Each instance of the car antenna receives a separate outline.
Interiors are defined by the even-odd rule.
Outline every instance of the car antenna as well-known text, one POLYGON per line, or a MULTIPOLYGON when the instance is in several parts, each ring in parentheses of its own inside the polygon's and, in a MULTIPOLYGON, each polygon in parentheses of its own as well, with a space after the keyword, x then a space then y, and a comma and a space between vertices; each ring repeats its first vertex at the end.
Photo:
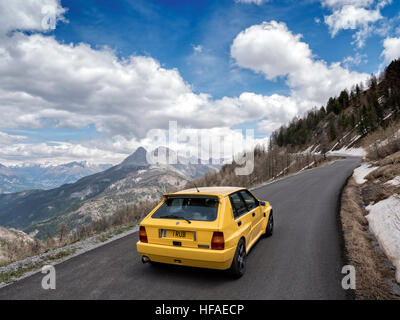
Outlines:
POLYGON ((194 182, 192 182, 195 187, 197 191, 197 192, 201 192, 200 191, 194 182))

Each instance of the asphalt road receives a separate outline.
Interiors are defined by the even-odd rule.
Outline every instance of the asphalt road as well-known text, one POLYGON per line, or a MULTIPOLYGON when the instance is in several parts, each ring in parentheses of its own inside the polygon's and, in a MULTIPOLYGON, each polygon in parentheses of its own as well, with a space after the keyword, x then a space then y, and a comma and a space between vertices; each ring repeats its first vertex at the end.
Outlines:
POLYGON ((157 266, 142 264, 136 251, 137 233, 131 235, 66 261, 56 266, 56 290, 45 290, 40 287, 43 274, 39 273, 0 289, 0 299, 346 299, 346 293, 341 287, 341 269, 343 265, 341 239, 337 215, 338 198, 346 179, 360 162, 359 158, 346 158, 324 167, 312 169, 256 189, 255 194, 261 199, 270 201, 274 209, 275 230, 272 237, 260 239, 248 255, 246 274, 238 280, 233 280, 223 272, 219 271, 165 265, 157 266))

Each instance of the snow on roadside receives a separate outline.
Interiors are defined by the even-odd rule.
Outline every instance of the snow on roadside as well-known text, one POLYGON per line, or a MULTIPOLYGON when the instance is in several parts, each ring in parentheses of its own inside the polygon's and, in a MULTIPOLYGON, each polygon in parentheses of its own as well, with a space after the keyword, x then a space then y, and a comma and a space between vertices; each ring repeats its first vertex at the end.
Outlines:
POLYGON ((353 175, 354 179, 356 180, 357 184, 362 184, 366 182, 367 181, 365 178, 368 174, 378 168, 379 167, 370 167, 370 165, 366 163, 364 163, 354 170, 353 175))
POLYGON ((369 228, 376 238, 381 248, 392 263, 396 269, 396 281, 400 284, 400 198, 398 195, 394 195, 384 200, 380 201, 375 204, 367 206, 366 208, 369 213, 366 217, 369 223, 369 228))
POLYGON ((341 156, 339 155, 350 156, 358 156, 363 157, 367 154, 366 153, 365 149, 361 147, 359 148, 348 148, 344 147, 338 150, 330 151, 327 153, 330 155, 336 155, 341 156))

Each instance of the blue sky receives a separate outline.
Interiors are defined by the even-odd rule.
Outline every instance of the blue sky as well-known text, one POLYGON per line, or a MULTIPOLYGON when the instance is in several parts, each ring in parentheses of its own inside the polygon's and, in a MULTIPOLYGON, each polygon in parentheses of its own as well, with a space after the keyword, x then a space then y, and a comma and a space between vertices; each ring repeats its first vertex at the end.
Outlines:
MULTIPOLYGON (((286 95, 289 90, 282 79, 275 81, 266 81, 262 75, 235 67, 230 55, 230 47, 237 34, 249 26, 272 20, 285 22, 290 30, 303 35, 304 41, 308 43, 314 54, 329 62, 341 61, 346 57, 358 53, 367 55, 367 62, 353 67, 357 71, 371 73, 376 72, 381 64, 382 38, 378 36, 369 37, 364 48, 358 49, 351 45, 354 30, 343 30, 332 40, 327 27, 323 22, 319 24, 315 22, 315 18, 324 19, 324 15, 329 14, 329 10, 322 7, 320 1, 296 1, 292 0, 272 1, 260 5, 234 2, 234 0, 206 1, 153 1, 149 0, 111 1, 86 0, 84 2, 69 0, 61 3, 69 11, 64 15, 70 23, 58 25, 54 33, 59 41, 90 43, 93 47, 108 46, 115 50, 120 57, 126 57, 132 55, 147 55, 156 59, 167 68, 177 68, 185 80, 193 86, 195 92, 204 92, 212 94, 216 98, 239 95, 244 91, 251 91, 263 94, 281 93, 286 95), (202 54, 195 55, 194 46, 202 46, 202 54), (239 73, 237 77, 232 77, 232 72, 239 73)), ((391 18, 399 14, 400 5, 398 1, 382 10, 386 17, 391 18)))
POLYGON ((257 139, 264 139, 280 125, 311 108, 325 103, 328 97, 380 70, 392 59, 400 56, 399 0, 307 0, 303 1, 223 0, 219 1, 131 0, 108 1, 104 0, 38 0, 35 6, 27 6, 23 0, 17 0, 11 4, 0 4, 0 26, 6 55, 0 55, 0 72, 6 75, 0 81, 0 108, 6 116, 0 123, 0 144, 6 146, 0 154, 0 163, 44 162, 63 162, 71 160, 91 160, 97 162, 117 162, 140 145, 148 143, 146 133, 152 129, 166 130, 169 120, 176 120, 185 128, 228 134, 234 129, 253 128, 257 139), (46 29, 43 24, 43 8, 55 8, 57 23, 55 29, 46 29), (30 20, 18 20, 23 12, 30 20))

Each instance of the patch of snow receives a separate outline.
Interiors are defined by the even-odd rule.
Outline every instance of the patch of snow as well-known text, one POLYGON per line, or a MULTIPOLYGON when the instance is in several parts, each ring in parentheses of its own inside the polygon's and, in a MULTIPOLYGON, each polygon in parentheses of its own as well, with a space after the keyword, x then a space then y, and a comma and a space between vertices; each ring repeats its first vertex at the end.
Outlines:
POLYGON ((311 153, 315 153, 319 146, 318 144, 316 145, 314 145, 316 146, 311 149, 311 153))
POLYGON ((353 129, 351 130, 341 138, 341 141, 345 139, 349 134, 353 132, 353 129))
POLYGON ((314 146, 312 145, 306 149, 300 153, 304 154, 311 153, 312 150, 314 146))
POLYGON ((338 142, 336 142, 334 146, 333 146, 329 152, 333 152, 331 151, 339 144, 339 140, 338 142))
POLYGON ((361 147, 359 148, 348 148, 344 147, 338 150, 328 152, 328 155, 348 156, 358 156, 363 157, 367 154, 366 153, 365 149, 361 147))
POLYGON ((366 217, 369 223, 369 228, 376 238, 383 251, 395 267, 396 269, 396 281, 400 284, 400 198, 398 195, 394 195, 384 200, 380 201, 375 204, 366 207, 369 213, 366 217))
POLYGON ((392 112, 388 114, 388 115, 383 118, 383 120, 385 120, 392 116, 392 114, 395 112, 392 112))
POLYGON ((301 172, 313 166, 314 165, 314 161, 311 162, 311 163, 300 170, 299 172, 301 172))
POLYGON ((275 179, 281 175, 291 167, 295 162, 293 161, 290 165, 285 168, 280 172, 271 179, 275 179))
POLYGON ((350 144, 355 142, 361 138, 363 136, 360 135, 356 135, 358 136, 354 136, 350 141, 350 144))
POLYGON ((400 176, 398 176, 394 178, 393 179, 386 182, 388 184, 394 185, 395 186, 400 185, 400 176))
POLYGON ((366 182, 367 181, 365 178, 368 174, 378 168, 379 167, 370 167, 370 164, 364 163, 354 170, 353 175, 353 176, 358 184, 362 184, 366 182))

